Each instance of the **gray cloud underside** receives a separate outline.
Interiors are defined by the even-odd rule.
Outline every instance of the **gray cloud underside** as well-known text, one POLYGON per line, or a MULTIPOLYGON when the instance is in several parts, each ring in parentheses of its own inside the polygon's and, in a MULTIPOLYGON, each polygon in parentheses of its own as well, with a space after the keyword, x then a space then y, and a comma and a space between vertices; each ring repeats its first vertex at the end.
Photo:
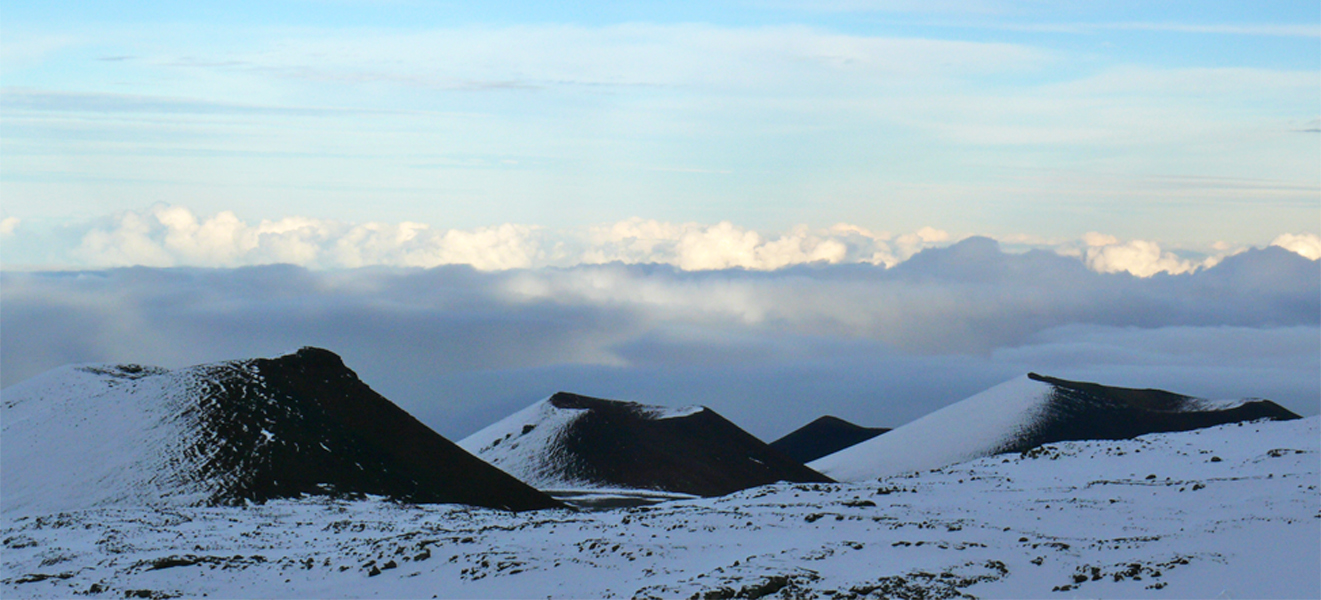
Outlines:
POLYGON ((287 266, 211 269, 182 268, 0 274, 0 377, 6 386, 63 364, 78 362, 137 362, 171 367, 232 358, 275 355, 309 344, 338 351, 366 382, 449 437, 459 437, 557 390, 671 405, 705 403, 764 437, 773 438, 825 412, 867 424, 894 426, 1028 370, 1134 387, 1158 387, 1211 398, 1268 397, 1306 415, 1321 410, 1321 272, 1316 262, 1279 248, 1255 249, 1193 274, 1144 277, 1092 272, 1077 260, 1041 251, 1007 255, 988 239, 973 238, 947 248, 929 249, 891 269, 868 265, 803 266, 768 272, 736 270, 687 272, 660 265, 607 265, 483 272, 466 267, 313 271, 287 266))

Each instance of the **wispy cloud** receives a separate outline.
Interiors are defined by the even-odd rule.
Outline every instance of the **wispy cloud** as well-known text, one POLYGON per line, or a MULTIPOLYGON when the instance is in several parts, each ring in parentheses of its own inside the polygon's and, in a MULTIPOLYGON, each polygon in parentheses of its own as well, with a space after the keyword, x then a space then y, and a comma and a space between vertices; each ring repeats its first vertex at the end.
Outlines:
POLYGON ((215 114, 295 116, 373 114, 397 113, 400 111, 359 109, 332 107, 292 107, 288 106, 232 103, 202 99, 91 92, 67 92, 6 87, 0 89, 0 98, 7 112, 24 111, 50 112, 169 114, 215 114))
POLYGON ((1110 22, 1106 23, 1084 22, 1038 22, 1034 23, 969 21, 956 23, 961 27, 974 27, 1012 31, 1085 34, 1107 31, 1140 31, 1182 33, 1282 37, 1321 37, 1321 26, 1309 25, 1269 23, 1251 24, 1206 24, 1167 22, 1110 22))

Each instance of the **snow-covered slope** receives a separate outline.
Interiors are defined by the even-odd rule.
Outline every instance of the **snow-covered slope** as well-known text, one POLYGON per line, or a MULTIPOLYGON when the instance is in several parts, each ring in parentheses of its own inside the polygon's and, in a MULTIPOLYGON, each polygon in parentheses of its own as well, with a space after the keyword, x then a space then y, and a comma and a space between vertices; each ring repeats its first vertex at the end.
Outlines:
POLYGON ((111 503, 144 504, 165 499, 194 503, 208 500, 216 488, 226 487, 225 474, 216 474, 215 481, 193 476, 207 460, 206 446, 190 438, 186 414, 187 398, 204 393, 205 381, 191 373, 169 376, 165 370, 131 365, 65 366, 3 390, 3 431, 0 440, 0 494, 5 510, 30 508, 73 509, 111 503))
POLYGON ((560 504, 458 448, 370 389, 330 351, 308 348, 280 358, 233 361, 172 370, 131 365, 67 366, 3 390, 0 417, 0 502, 6 512, 75 509, 107 505, 131 506, 158 503, 181 505, 240 503, 313 494, 376 494, 418 502, 458 502, 517 509, 554 507, 560 504))
POLYGON ((1213 402, 1158 390, 1128 389, 1060 379, 1029 373, 939 410, 889 432, 809 463, 811 467, 840 481, 855 481, 929 469, 984 456, 1027 450, 1042 444, 1068 440, 1105 439, 1125 439, 1152 432, 1183 431, 1213 425, 1264 418, 1287 419, 1299 417, 1268 400, 1213 402))
POLYGON ((557 510, 515 513, 446 505, 417 506, 390 502, 305 499, 249 507, 113 508, 16 517, 0 515, 0 597, 425 598, 692 598, 1307 598, 1321 598, 1321 431, 1316 417, 1285 422, 1254 422, 1117 441, 1067 442, 869 483, 771 485, 724 496, 597 512, 557 510))
POLYGON ((561 392, 534 404, 458 442, 461 447, 541 490, 626 489, 655 490, 703 496, 719 495, 776 481, 825 482, 830 480, 779 453, 709 409, 698 406, 675 409, 587 397, 561 392))

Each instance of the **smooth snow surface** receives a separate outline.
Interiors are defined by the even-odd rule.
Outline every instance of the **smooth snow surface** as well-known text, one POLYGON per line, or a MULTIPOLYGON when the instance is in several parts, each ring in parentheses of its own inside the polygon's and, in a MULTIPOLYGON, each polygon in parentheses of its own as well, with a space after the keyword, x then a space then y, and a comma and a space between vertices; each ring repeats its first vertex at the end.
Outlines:
POLYGON ((935 468, 994 453, 1030 428, 1049 400, 1053 385, 1021 376, 927 415, 884 434, 808 463, 810 467, 838 481, 856 481, 935 468))
POLYGON ((189 416, 182 408, 189 386, 205 385, 188 370, 166 375, 162 369, 116 365, 82 365, 61 367, 3 391, 3 434, 0 438, 0 489, 4 511, 27 509, 61 510, 109 504, 139 505, 160 502, 194 503, 202 500, 212 492, 214 482, 179 477, 194 470, 184 465, 201 465, 206 457, 185 451, 189 444, 189 416))
POLYGON ((1315 598, 1321 596, 1321 422, 1315 417, 1293 421, 1255 422, 1119 441, 1066 442, 864 484, 781 484, 750 489, 729 496, 679 501, 645 507, 579 513, 562 509, 516 513, 447 505, 404 505, 376 500, 349 502, 318 498, 245 507, 104 508, 57 512, 5 510, 1 524, 0 597, 431 598, 759 597, 1036 598, 1315 598))

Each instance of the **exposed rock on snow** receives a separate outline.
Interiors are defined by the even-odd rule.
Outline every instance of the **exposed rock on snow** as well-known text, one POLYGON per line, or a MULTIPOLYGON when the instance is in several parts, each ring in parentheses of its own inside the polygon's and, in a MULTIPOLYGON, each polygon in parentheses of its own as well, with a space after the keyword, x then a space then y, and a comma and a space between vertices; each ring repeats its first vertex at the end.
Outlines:
POLYGON ((889 431, 889 428, 878 428, 864 427, 827 414, 768 444, 795 460, 806 463, 870 439, 889 431))
POLYGON ((1153 432, 1184 431, 1221 424, 1263 419, 1296 419, 1300 416, 1267 400, 1214 402, 1159 390, 1121 388, 1083 382, 1074 382, 1030 373, 932 413, 882 435, 808 463, 811 467, 840 481, 855 481, 935 468, 983 456, 1025 451, 1043 444, 1069 440, 1126 439, 1153 432))
POLYGON ((593 398, 561 392, 528 407, 458 442, 462 447, 541 490, 566 490, 602 488, 656 490, 703 496, 722 495, 750 487, 778 482, 827 482, 831 480, 780 453, 711 410, 701 407, 677 409, 593 398))
POLYGON ((369 388, 330 351, 308 347, 280 358, 232 361, 172 370, 128 365, 64 367, 3 390, 3 507, 5 511, 80 509, 104 505, 143 505, 163 502, 176 505, 229 504, 313 495, 379 495, 412 502, 457 503, 520 510, 560 506, 557 502, 465 452, 369 388))

